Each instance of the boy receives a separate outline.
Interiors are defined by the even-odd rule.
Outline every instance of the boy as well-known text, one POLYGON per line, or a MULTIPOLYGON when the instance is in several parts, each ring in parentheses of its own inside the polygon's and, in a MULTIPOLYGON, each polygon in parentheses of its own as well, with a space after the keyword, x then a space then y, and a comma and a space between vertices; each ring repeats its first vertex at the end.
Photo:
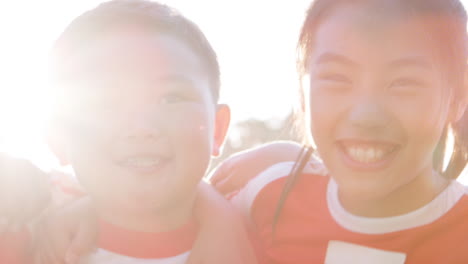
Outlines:
POLYGON ((229 124, 229 107, 217 103, 219 95, 219 68, 214 51, 198 27, 169 7, 157 3, 140 0, 116 0, 105 3, 75 19, 60 36, 53 51, 54 81, 58 89, 56 112, 50 142, 52 148, 63 164, 71 164, 79 181, 91 198, 99 219, 98 251, 88 256, 84 263, 184 263, 187 259, 194 240, 204 232, 197 232, 198 223, 193 218, 194 202, 199 190, 198 186, 209 164, 210 156, 218 154, 229 124))

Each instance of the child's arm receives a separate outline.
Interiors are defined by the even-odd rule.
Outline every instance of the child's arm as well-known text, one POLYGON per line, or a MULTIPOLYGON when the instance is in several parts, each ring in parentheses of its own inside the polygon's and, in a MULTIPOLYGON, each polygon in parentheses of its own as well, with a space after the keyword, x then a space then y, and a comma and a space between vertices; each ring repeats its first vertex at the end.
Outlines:
POLYGON ((212 264, 216 263, 231 264, 236 264, 240 263, 247 264, 252 264, 257 263, 255 255, 241 216, 235 210, 235 208, 209 185, 203 182, 199 185, 199 195, 196 202, 195 211, 195 216, 200 224, 199 234, 193 247, 187 264, 212 264))
MULTIPOLYGON (((187 264, 210 264, 214 263, 235 264, 241 263, 250 264, 256 263, 255 255, 251 247, 250 242, 241 217, 234 210, 230 203, 206 183, 200 183, 199 192, 194 210, 196 219, 200 223, 199 234, 191 251, 187 264)), ((97 233, 96 217, 91 202, 87 197, 72 202, 48 215, 42 223, 37 236, 41 239, 38 250, 37 263, 42 264, 50 264, 61 263, 71 264, 78 263, 80 257, 94 250, 97 233)))
MULTIPOLYGON (((255 263, 255 257, 250 245, 249 239, 244 227, 242 218, 237 214, 229 203, 209 186, 201 183, 199 199, 197 199, 196 216, 201 223, 199 236, 196 241, 188 263, 195 264, 202 263, 255 263)), ((47 217, 47 222, 44 227, 39 229, 49 234, 40 237, 48 238, 40 243, 39 257, 44 264, 49 263, 53 260, 68 259, 67 264, 75 264, 79 257, 89 252, 94 248, 97 231, 95 222, 96 218, 90 210, 92 206, 90 201, 83 201, 69 204, 61 209, 54 212, 52 216, 47 217)), ((218 171, 212 179, 216 185, 227 193, 240 188, 261 171, 276 163, 295 159, 300 151, 300 146, 292 142, 277 142, 237 154, 218 167, 218 171)))
POLYGON ((24 229, 19 231, 13 232, 5 232, 0 235, 0 263, 17 264, 28 264, 32 261, 29 242, 30 242, 30 236, 25 227, 24 229))
POLYGON ((50 188, 48 175, 40 170, 30 162, 24 159, 15 158, 2 153, 0 156, 0 263, 7 263, 11 264, 22 263, 29 263, 32 261, 31 256, 31 235, 28 228, 34 220, 38 218, 48 205, 50 198, 50 188))
POLYGON ((98 232, 97 227, 97 219, 91 201, 89 197, 82 197, 67 203, 66 205, 49 210, 43 217, 36 227, 36 264, 74 264, 79 263, 79 259, 83 256, 88 254, 94 250, 96 246, 96 241, 98 232))
POLYGON ((22 159, 10 157, 5 154, 0 154, 0 231, 9 231, 14 232, 22 229, 27 224, 40 214, 47 206, 50 200, 50 187, 48 175, 40 170, 29 161, 22 159))
POLYGON ((274 164, 285 161, 294 161, 300 152, 302 146, 297 143, 290 141, 279 141, 263 145, 234 154, 222 162, 218 167, 214 169, 210 178, 211 183, 222 193, 225 195, 236 191, 245 186, 248 181, 253 178, 261 172, 274 164))

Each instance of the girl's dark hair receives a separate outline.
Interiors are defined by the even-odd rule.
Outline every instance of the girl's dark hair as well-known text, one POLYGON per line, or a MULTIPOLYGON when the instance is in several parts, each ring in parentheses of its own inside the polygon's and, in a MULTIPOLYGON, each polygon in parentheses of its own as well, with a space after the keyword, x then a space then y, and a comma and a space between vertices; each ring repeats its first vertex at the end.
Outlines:
POLYGON ((279 199, 278 203, 273 220, 272 228, 273 230, 273 237, 274 237, 276 229, 277 224, 288 195, 295 184, 299 176, 308 162, 313 152, 313 148, 305 146, 303 146, 299 154, 289 175, 286 179, 286 181, 279 199))
POLYGON ((458 144, 455 148, 448 166, 445 170, 444 173, 447 177, 451 177, 455 178, 459 176, 463 170, 467 167, 468 155, 468 113, 466 110, 464 115, 459 122, 452 125, 454 133, 455 142, 458 144))
MULTIPOLYGON (((464 74, 466 69, 467 53, 467 40, 466 31, 467 15, 463 6, 459 0, 314 0, 306 13, 306 17, 301 30, 297 47, 297 64, 300 80, 300 99, 304 103, 304 94, 302 84, 303 77, 307 75, 310 55, 312 51, 316 30, 324 18, 340 5, 367 4, 371 7, 375 7, 375 11, 390 12, 390 16, 404 16, 431 15, 443 18, 443 22, 436 28, 431 28, 434 34, 440 49, 442 63, 447 66, 447 71, 444 73, 449 85, 455 90, 452 94, 454 108, 465 98, 464 81, 464 74)), ((468 149, 468 123, 466 112, 464 116, 459 122, 448 125, 452 128, 455 141, 454 148, 449 164, 445 170, 439 170, 445 177, 456 178, 466 166, 468 149)), ((286 199, 297 179, 301 174, 307 159, 302 151, 287 180, 280 197, 273 221, 273 235, 286 199)), ((434 158, 434 168, 440 168, 446 155, 436 151, 434 158)), ((439 149, 445 149, 445 145, 449 136, 449 130, 447 126, 439 144, 439 149)), ((308 147, 307 151, 312 150, 308 147)))
POLYGON ((445 177, 454 179, 458 177, 463 171, 467 167, 468 153, 468 111, 466 111, 462 118, 456 123, 451 125, 450 130, 449 128, 445 129, 442 138, 437 147, 434 157, 434 166, 436 170, 444 175, 445 177), (448 165, 444 168, 447 153, 445 153, 447 145, 449 144, 448 140, 451 132, 454 142, 458 142, 459 145, 453 148, 448 165))

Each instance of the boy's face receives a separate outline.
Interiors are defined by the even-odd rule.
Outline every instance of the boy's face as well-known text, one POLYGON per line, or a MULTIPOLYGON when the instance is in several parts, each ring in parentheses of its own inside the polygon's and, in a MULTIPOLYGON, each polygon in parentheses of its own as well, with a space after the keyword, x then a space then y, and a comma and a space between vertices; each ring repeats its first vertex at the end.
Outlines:
POLYGON ((212 98, 209 76, 199 56, 180 40, 169 35, 130 30, 115 32, 94 42, 83 55, 79 63, 82 73, 79 77, 77 100, 79 108, 75 109, 73 118, 75 122, 66 133, 66 139, 63 145, 67 160, 71 163, 81 183, 97 202, 100 209, 111 212, 134 213, 166 210, 170 210, 194 197, 196 186, 205 173, 212 153, 222 144, 229 120, 229 111, 226 106, 217 106, 212 98))

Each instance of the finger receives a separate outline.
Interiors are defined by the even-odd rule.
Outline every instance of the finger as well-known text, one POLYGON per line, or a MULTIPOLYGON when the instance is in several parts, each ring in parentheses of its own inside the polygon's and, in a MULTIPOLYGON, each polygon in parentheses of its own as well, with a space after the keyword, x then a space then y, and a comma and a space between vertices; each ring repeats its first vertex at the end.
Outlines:
POLYGON ((9 228, 9 232, 13 233, 17 233, 21 231, 24 227, 23 223, 18 221, 17 222, 10 225, 9 228))
POLYGON ((5 228, 4 234, 12 233, 15 225, 14 222, 10 221, 9 221, 7 226, 5 228))
POLYGON ((44 216, 39 227, 38 238, 39 243, 42 245, 40 253, 45 264, 46 263, 61 264, 65 263, 65 251, 71 240, 68 234, 66 234, 64 226, 59 222, 56 221, 52 212, 50 212, 49 215, 44 216))
POLYGON ((236 167, 237 162, 238 164, 239 157, 243 157, 238 155, 234 155, 234 156, 229 157, 220 163, 217 167, 212 170, 208 178, 210 183, 214 185, 226 179, 230 174, 236 167))
POLYGON ((82 256, 89 254, 96 249, 97 233, 97 229, 95 221, 82 221, 80 224, 76 234, 73 239, 69 248, 66 253, 65 260, 67 264, 76 264, 82 256))
POLYGON ((35 247, 36 263, 39 264, 59 264, 58 259, 57 259, 51 254, 50 245, 50 241, 46 241, 48 240, 45 232, 41 229, 40 230, 42 231, 37 231, 35 234, 35 247))
POLYGON ((57 251, 57 246, 52 239, 51 241, 50 239, 49 243, 46 244, 44 254, 43 254, 45 261, 45 263, 62 264, 66 263, 65 262, 65 258, 64 254, 60 254, 64 251, 58 250, 57 251))
POLYGON ((37 217, 47 208, 51 201, 51 190, 49 184, 43 179, 41 179, 42 175, 34 175, 35 177, 28 191, 24 196, 23 203, 26 209, 22 211, 19 216, 21 221, 28 222, 37 217))
POLYGON ((237 186, 239 184, 234 183, 236 180, 236 174, 234 173, 230 173, 223 179, 212 185, 216 188, 216 189, 219 192, 224 195, 228 194, 240 188, 241 187, 237 186))
POLYGON ((40 259, 41 263, 46 264, 65 264, 65 262, 52 253, 50 249, 46 249, 46 250, 40 253, 40 259))
POLYGON ((41 189, 35 189, 25 196, 27 199, 23 201, 25 209, 21 211, 16 215, 19 221, 25 222, 29 222, 34 219, 38 217, 42 212, 44 212, 47 207, 50 203, 51 199, 49 189, 39 188, 41 189))
POLYGON ((226 162, 220 163, 222 164, 215 168, 214 168, 208 177, 209 182, 214 185, 215 185, 221 181, 222 181, 227 177, 228 173, 231 169, 229 163, 225 161, 226 162))
POLYGON ((9 225, 9 221, 8 218, 4 217, 0 217, 0 234, 2 234, 7 231, 9 225))
POLYGON ((56 252, 53 247, 54 243, 52 239, 51 239, 49 235, 50 233, 46 231, 46 228, 41 227, 36 233, 36 237, 35 241, 36 247, 36 253, 39 263, 44 264, 62 264, 63 257, 60 257, 56 252))
POLYGON ((186 264, 202 264, 202 263, 199 257, 199 254, 197 254, 198 250, 195 249, 197 248, 193 248, 190 253, 189 256, 189 257, 186 262, 186 264))

